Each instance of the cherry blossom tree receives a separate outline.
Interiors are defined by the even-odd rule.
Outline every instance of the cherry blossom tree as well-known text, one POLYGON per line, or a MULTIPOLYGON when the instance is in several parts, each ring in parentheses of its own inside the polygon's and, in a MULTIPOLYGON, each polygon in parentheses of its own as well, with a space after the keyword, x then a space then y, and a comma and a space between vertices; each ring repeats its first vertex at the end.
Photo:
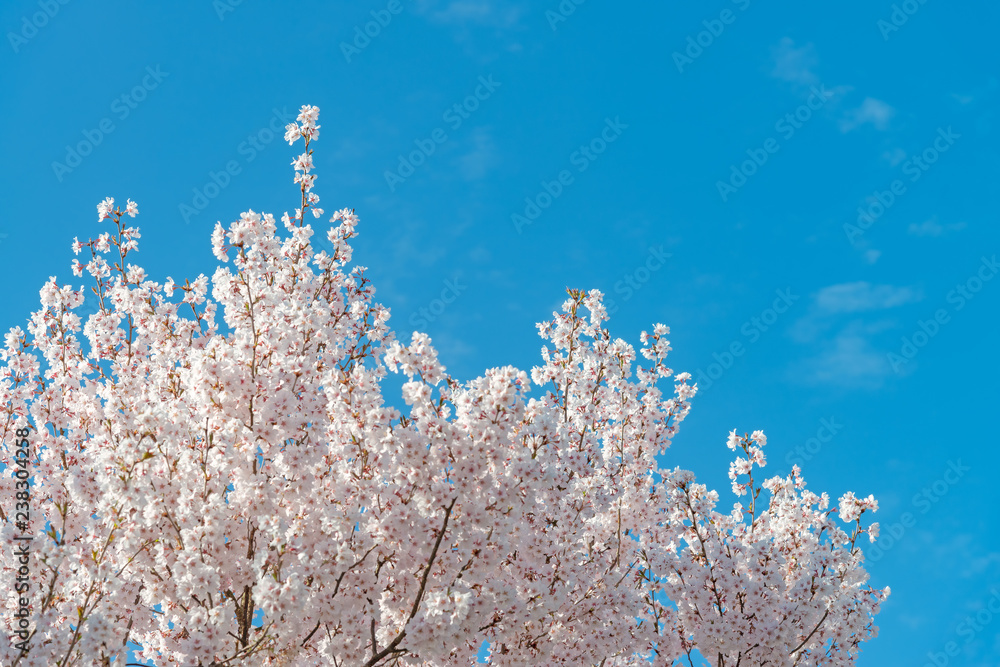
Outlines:
POLYGON ((715 667, 852 665, 889 590, 870 588, 858 539, 877 537, 877 525, 861 521, 878 504, 847 493, 832 508, 829 497, 808 491, 797 467, 787 476, 762 480, 764 434, 728 435, 735 505, 720 513, 718 495, 681 470, 659 465, 698 388, 666 366, 668 328, 659 324, 641 335, 641 349, 609 335, 601 293, 570 290, 561 311, 539 326, 543 362, 529 373, 507 366, 462 383, 449 375, 426 334, 398 341, 362 265, 349 268, 359 218, 350 210, 337 211, 324 234, 329 245, 315 243, 308 217, 320 218, 311 145, 319 137, 318 108, 305 106, 284 137, 305 147, 293 163, 301 199, 292 216, 247 212, 211 237, 219 268, 190 282, 154 281, 128 259, 139 241, 134 201, 120 209, 110 197, 98 205, 99 220, 109 229, 86 243, 74 241, 74 275, 90 274, 100 307, 84 321, 76 314, 85 292, 49 279, 25 332, 17 326, 6 335, 0 386, 3 395, 2 572, 12 583, 18 570, 11 503, 22 486, 9 462, 22 433, 30 443, 33 544, 28 568, 32 617, 20 636, 14 586, 4 587, 2 664, 49 667, 125 664, 130 644, 139 658, 162 666, 472 665, 485 642, 494 665, 708 665, 715 667), (402 410, 386 402, 380 387, 389 373, 403 373, 402 410))

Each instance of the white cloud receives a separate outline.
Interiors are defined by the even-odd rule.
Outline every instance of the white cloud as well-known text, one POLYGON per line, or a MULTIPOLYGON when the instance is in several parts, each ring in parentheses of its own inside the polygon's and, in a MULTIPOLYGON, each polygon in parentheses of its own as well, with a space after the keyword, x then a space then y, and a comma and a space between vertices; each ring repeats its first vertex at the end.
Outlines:
POLYGON ((878 130, 883 131, 887 129, 891 118, 895 115, 895 109, 887 103, 872 97, 866 97, 859 107, 847 111, 840 123, 840 128, 842 132, 846 133, 862 125, 870 123, 878 130))
POLYGON ((922 237, 938 237, 953 231, 960 231, 966 227, 966 223, 962 222, 945 225, 941 225, 935 217, 927 220, 922 223, 911 223, 908 228, 908 233, 915 236, 922 237))
POLYGON ((998 87, 998 80, 995 78, 990 78, 986 83, 967 93, 952 93, 951 96, 958 104, 965 106, 979 103, 990 98, 996 91, 998 87))
POLYGON ((884 351, 877 349, 872 340, 896 326, 891 319, 864 320, 859 318, 859 314, 880 312, 921 300, 922 295, 917 288, 886 285, 875 285, 862 281, 827 286, 815 294, 809 312, 790 328, 789 333, 794 342, 808 346, 810 350, 804 359, 792 367, 792 377, 797 381, 809 384, 826 384, 863 389, 877 389, 892 372, 884 351), (852 317, 850 321, 844 323, 844 316, 852 317))
POLYGON ((438 8, 439 2, 427 1, 423 2, 417 11, 429 17, 433 22, 452 25, 466 26, 471 24, 499 28, 509 28, 517 25, 524 13, 523 9, 520 5, 492 0, 454 0, 449 2, 442 8, 438 8))
POLYGON ((795 370, 794 377, 807 384, 826 384, 856 388, 873 389, 878 388, 892 371, 884 354, 873 347, 870 341, 870 336, 887 328, 888 323, 882 322, 866 325, 859 321, 854 321, 837 333, 833 339, 822 343, 818 354, 801 362, 795 370))
POLYGON ((771 73, 772 76, 786 81, 807 85, 818 83, 818 79, 812 70, 818 61, 812 44, 807 44, 801 48, 795 48, 794 41, 790 38, 786 37, 781 40, 779 44, 771 49, 774 66, 771 73))
POLYGON ((891 308, 920 300, 922 296, 918 290, 910 287, 897 287, 890 285, 872 285, 868 282, 860 281, 834 285, 824 288, 818 292, 815 298, 815 305, 819 311, 826 314, 851 313, 891 308))
POLYGON ((907 154, 902 148, 897 148, 885 151, 881 157, 888 162, 892 166, 896 166, 906 159, 907 154))
POLYGON ((491 134, 488 130, 481 128, 476 128, 469 139, 473 148, 457 159, 462 177, 469 181, 482 179, 488 171, 496 162, 496 147, 491 134))

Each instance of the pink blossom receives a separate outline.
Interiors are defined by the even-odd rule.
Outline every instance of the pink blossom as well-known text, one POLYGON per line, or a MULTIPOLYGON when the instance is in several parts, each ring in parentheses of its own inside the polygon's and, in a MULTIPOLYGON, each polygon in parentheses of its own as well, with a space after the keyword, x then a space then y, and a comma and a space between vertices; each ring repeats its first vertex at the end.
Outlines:
MULTIPOLYGON (((878 538, 878 524, 863 525, 863 512, 878 510, 875 498, 842 494, 835 517, 827 495, 809 491, 799 469, 763 479, 765 433, 728 434, 733 499, 705 487, 691 471, 664 467, 665 455, 697 392, 690 375, 667 367, 669 327, 656 323, 634 343, 611 337, 601 292, 570 290, 560 309, 538 327, 543 357, 530 371, 502 365, 463 382, 448 374, 448 351, 439 352, 424 332, 400 342, 363 266, 349 266, 360 221, 352 209, 336 210, 329 226, 313 229, 302 214, 315 204, 310 143, 318 138, 318 108, 304 105, 285 140, 303 137, 308 149, 296 161, 295 218, 248 211, 211 232, 211 246, 219 265, 209 277, 154 283, 139 266, 98 254, 84 265, 73 259, 74 274, 90 273, 101 307, 82 318, 83 293, 49 278, 26 328, 7 332, 0 370, 0 393, 7 408, 2 444, 9 462, 14 429, 32 426, 36 539, 30 569, 36 633, 24 666, 108 664, 129 641, 141 645, 137 657, 163 665, 474 665, 485 641, 493 665, 673 666, 697 651, 712 665, 843 667, 855 664, 862 643, 878 634, 873 620, 890 591, 869 586, 858 537, 878 538), (331 243, 332 253, 317 252, 316 233, 331 243), (401 396, 382 393, 401 384, 401 396)), ((109 197, 97 209, 117 228, 84 245, 126 256, 138 246, 139 229, 123 227, 109 197)), ((2 630, 13 635, 19 598, 11 586, 0 597, 2 630)), ((8 514, 0 568, 11 581, 18 567, 8 514)), ((15 648, 0 645, 0 664, 13 664, 15 648)), ((8 472, 0 484, 12 498, 17 480, 8 472)))

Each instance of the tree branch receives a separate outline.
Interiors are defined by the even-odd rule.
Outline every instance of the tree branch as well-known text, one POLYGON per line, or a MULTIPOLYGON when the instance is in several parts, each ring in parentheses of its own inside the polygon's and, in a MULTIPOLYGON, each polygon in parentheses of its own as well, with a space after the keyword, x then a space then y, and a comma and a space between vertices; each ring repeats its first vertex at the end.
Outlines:
MULTIPOLYGON (((442 526, 434 545, 423 574, 420 587, 418 591, 411 611, 407 620, 412 620, 416 615, 429 578, 432 567, 444 536, 446 532, 451 513, 457 500, 456 496, 445 510, 445 515, 442 526)), ((405 626, 397 636, 384 648, 376 653, 374 644, 372 658, 366 663, 364 667, 372 667, 388 654, 398 651, 397 647, 406 634, 405 626)))

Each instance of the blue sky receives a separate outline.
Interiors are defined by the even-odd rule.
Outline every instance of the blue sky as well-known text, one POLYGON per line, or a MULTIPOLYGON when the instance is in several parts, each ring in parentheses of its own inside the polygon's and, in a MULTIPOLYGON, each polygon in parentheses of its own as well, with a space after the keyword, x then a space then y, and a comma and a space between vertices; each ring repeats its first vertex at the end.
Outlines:
POLYGON ((877 495, 885 548, 871 555, 872 583, 894 590, 878 620, 882 635, 866 647, 859 665, 997 665, 999 656, 1000 544, 992 478, 999 463, 995 422, 998 382, 997 178, 997 6, 926 1, 811 4, 720 0, 688 6, 562 1, 441 0, 152 3, 12 0, 0 6, 0 153, 0 248, 4 257, 2 328, 23 324, 48 276, 82 285, 69 271, 71 240, 98 234, 94 207, 105 195, 140 202, 140 261, 155 280, 211 274, 210 230, 249 208, 281 214, 297 202, 290 161, 296 153, 273 132, 304 103, 321 107, 322 136, 316 147, 317 189, 327 210, 354 206, 362 219, 354 260, 367 266, 401 336, 418 327, 431 335, 451 373, 465 379, 505 363, 527 369, 539 361, 534 323, 549 317, 568 287, 599 288, 615 301, 611 332, 633 341, 654 321, 672 327, 672 366, 701 378, 702 391, 664 463, 692 469, 729 502, 727 432, 766 430, 770 473, 783 474, 798 461, 812 490, 877 495))

